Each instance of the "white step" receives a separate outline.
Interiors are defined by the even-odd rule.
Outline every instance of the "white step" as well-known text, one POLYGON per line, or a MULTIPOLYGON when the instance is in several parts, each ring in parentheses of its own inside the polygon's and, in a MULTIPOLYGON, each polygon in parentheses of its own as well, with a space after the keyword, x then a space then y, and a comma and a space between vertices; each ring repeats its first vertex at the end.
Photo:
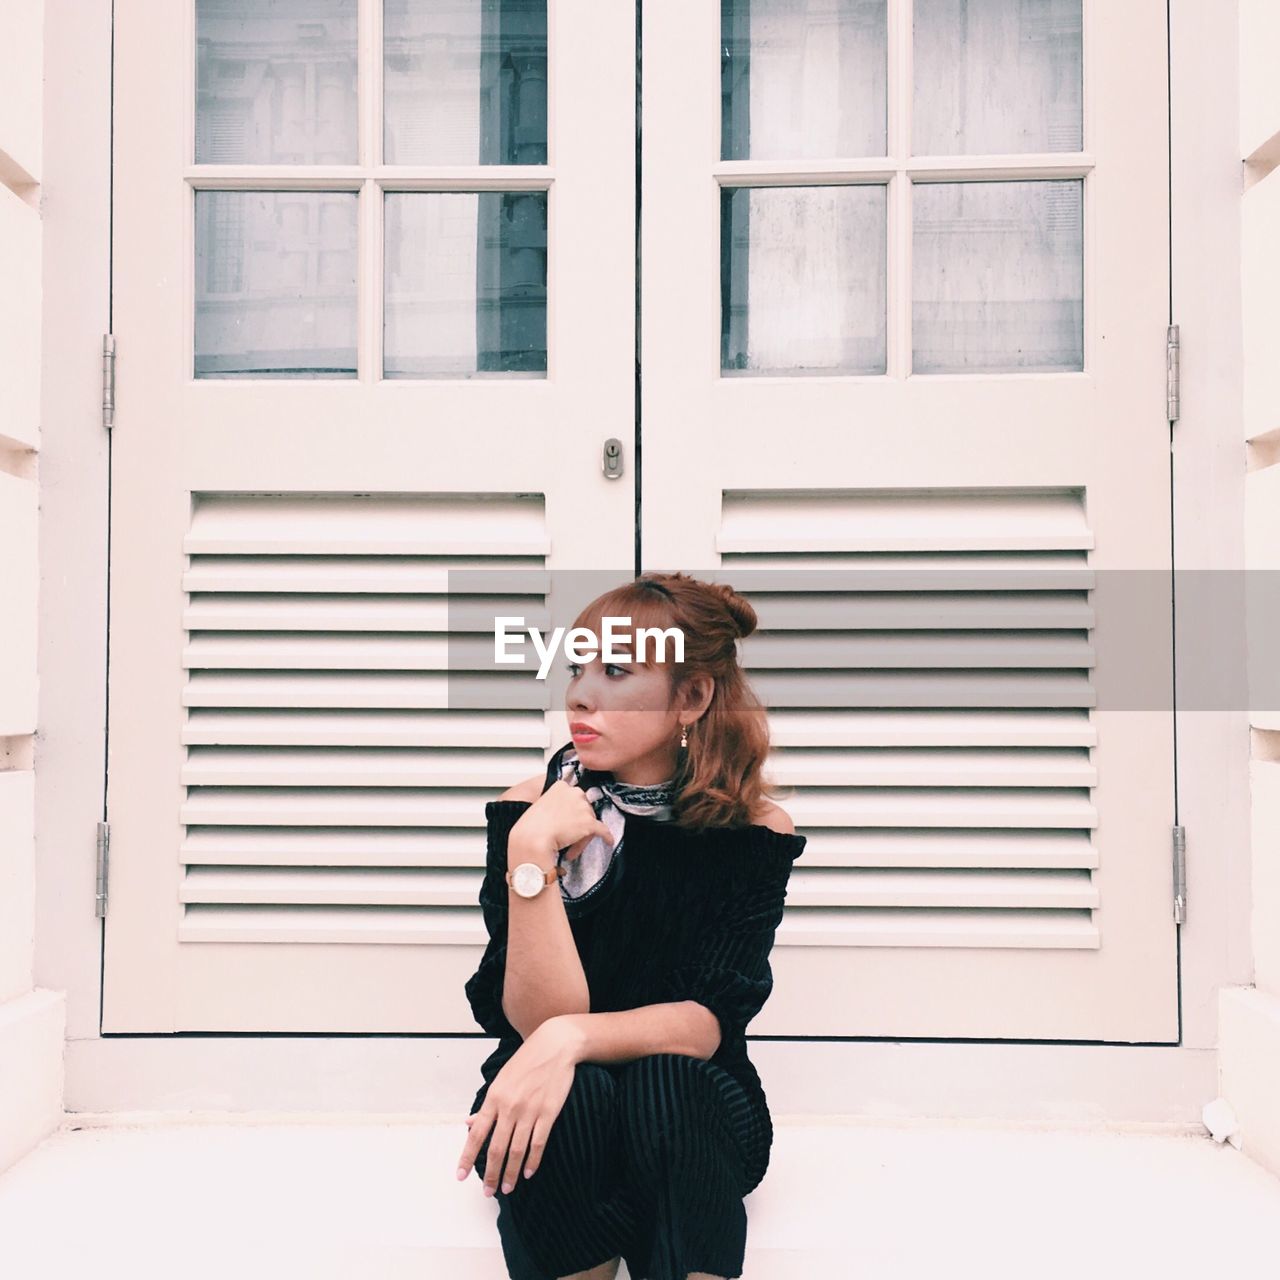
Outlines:
MULTIPOLYGON (((806 1280, 810 1277, 922 1280, 945 1276, 1000 1278, 1154 1275, 1169 1278, 1275 1274, 1280 1182, 1234 1148, 1172 1127, 1053 1129, 958 1122, 823 1120, 777 1117, 773 1161, 764 1182, 748 1199, 747 1280, 806 1280)), ((69 1117, 60 1130, 0 1178, 0 1274, 30 1280, 92 1275, 166 1278, 203 1276, 500 1280, 505 1276, 494 1221, 496 1207, 474 1176, 459 1184, 453 1171, 466 1134, 463 1123, 392 1117, 225 1117, 129 1125, 120 1117, 69 1117)))

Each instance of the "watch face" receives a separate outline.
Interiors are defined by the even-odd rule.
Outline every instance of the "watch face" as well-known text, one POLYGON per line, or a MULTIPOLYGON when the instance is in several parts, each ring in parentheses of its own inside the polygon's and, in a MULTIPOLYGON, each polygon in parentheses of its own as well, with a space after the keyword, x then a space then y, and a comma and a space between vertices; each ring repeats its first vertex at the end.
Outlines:
POLYGON ((512 877, 513 887, 520 896, 531 897, 536 896, 545 885, 545 873, 534 863, 524 863, 519 865, 514 869, 512 877))

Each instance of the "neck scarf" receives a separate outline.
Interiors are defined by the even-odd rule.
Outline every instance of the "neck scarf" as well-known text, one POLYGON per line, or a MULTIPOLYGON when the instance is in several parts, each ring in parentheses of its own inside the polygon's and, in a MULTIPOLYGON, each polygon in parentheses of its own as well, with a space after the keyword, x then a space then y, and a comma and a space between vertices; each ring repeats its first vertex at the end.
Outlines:
POLYGON ((611 772, 592 770, 582 765, 574 748, 571 743, 562 750, 559 771, 561 780, 581 788, 599 818, 609 829, 613 837, 612 847, 599 835, 593 836, 576 860, 564 863, 563 853, 556 860, 566 866, 566 874, 560 881, 562 896, 567 899, 584 898, 598 886, 623 847, 626 814, 649 817, 662 821, 670 821, 675 794, 674 779, 654 784, 630 784, 616 780, 611 772))

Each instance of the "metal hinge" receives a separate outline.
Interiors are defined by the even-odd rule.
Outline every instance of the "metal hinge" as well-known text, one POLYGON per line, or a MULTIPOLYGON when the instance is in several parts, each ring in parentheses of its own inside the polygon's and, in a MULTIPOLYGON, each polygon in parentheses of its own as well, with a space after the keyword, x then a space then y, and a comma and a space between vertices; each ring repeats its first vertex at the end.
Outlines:
POLYGON ((1176 824, 1172 829, 1174 907, 1174 919, 1177 924, 1185 924, 1186 904, 1186 844, 1185 827, 1176 824))
POLYGON ((110 846, 110 824, 101 820, 97 825, 96 851, 96 890, 95 917, 105 918, 107 909, 108 887, 108 866, 110 846))
POLYGON ((103 337, 102 356, 102 426, 109 431, 114 425, 115 401, 115 336, 108 333, 103 337))
POLYGON ((1178 421, 1180 413, 1180 334, 1178 324, 1168 325, 1166 355, 1167 377, 1167 416, 1170 423, 1178 421))

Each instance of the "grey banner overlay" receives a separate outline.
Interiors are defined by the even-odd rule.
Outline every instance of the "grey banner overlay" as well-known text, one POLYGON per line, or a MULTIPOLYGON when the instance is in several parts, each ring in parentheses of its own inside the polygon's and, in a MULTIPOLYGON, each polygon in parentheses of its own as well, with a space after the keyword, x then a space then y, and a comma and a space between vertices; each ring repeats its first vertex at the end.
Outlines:
MULTIPOLYGON (((702 580, 727 582, 749 599, 759 615, 759 630, 739 644, 740 659, 760 698, 772 709, 925 707, 1217 711, 1280 711, 1280 570, 1101 570, 1067 567, 759 569, 689 571, 702 580)), ((562 640, 545 679, 537 679, 541 659, 530 637, 509 649, 521 662, 506 666, 495 661, 497 618, 520 617, 550 642, 555 627, 569 630, 579 609, 603 592, 633 579, 631 570, 453 569, 448 574, 447 704, 452 708, 531 709, 562 706, 569 673, 562 640)))

